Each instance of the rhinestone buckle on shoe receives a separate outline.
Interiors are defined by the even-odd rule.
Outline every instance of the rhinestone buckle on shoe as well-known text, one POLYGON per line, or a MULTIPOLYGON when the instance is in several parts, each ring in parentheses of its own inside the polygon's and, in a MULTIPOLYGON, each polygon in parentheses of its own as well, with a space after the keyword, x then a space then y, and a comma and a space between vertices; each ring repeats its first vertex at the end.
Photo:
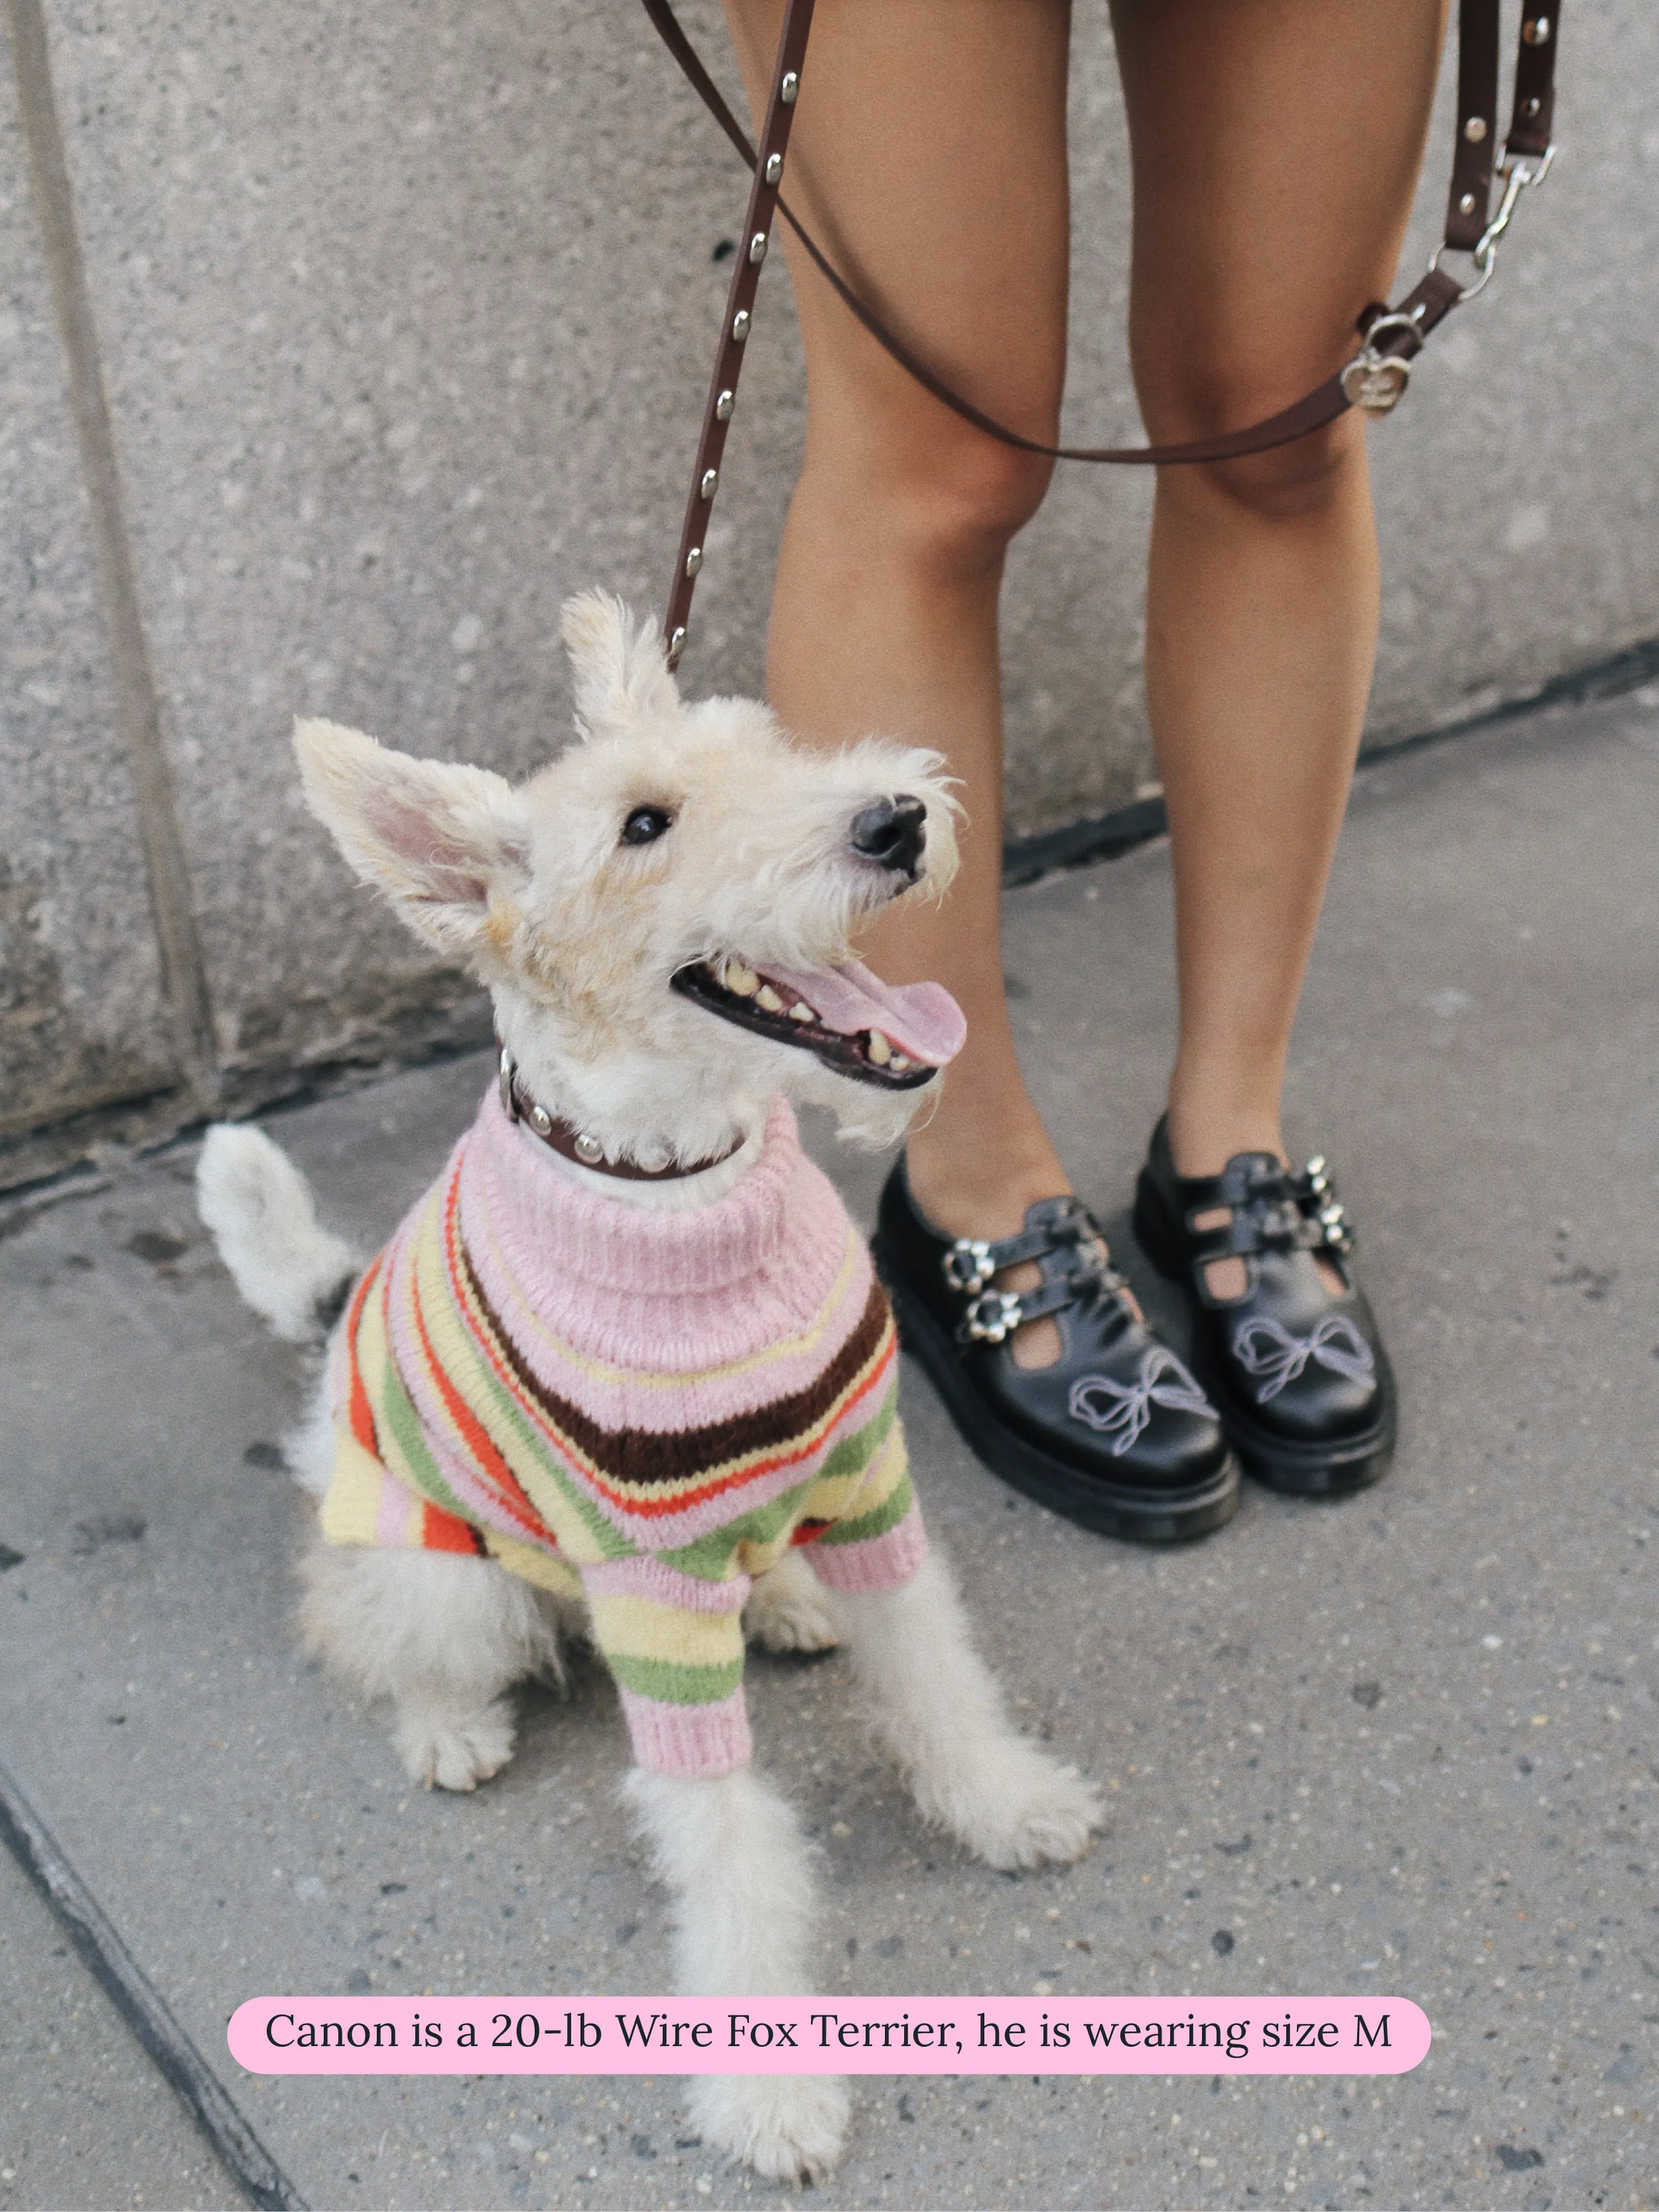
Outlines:
POLYGON ((1355 1237, 1344 1205, 1340 1200, 1324 1155, 1318 1155, 1310 1159, 1297 1181, 1297 1200, 1305 1216, 1310 1218, 1319 1233, 1319 1243, 1345 1257, 1354 1249, 1355 1237))
POLYGON ((1000 1345, 1019 1325, 1023 1317, 1021 1301, 1018 1295, 988 1291, 974 1298, 957 1332, 959 1340, 964 1343, 981 1342, 1000 1345))
POLYGON ((958 1295, 973 1296, 987 1289, 996 1271, 988 1241, 979 1239, 958 1238, 941 1257, 941 1269, 947 1286, 958 1295))

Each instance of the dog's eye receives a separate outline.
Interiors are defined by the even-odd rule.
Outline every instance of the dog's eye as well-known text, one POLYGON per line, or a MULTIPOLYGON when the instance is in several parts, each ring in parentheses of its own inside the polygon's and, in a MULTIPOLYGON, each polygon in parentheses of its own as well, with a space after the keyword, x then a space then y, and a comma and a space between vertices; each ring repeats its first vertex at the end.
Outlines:
POLYGON ((653 805, 641 805, 632 810, 625 819, 621 834, 621 841, 624 845, 637 846, 654 842, 665 835, 672 825, 674 817, 665 808, 653 805))

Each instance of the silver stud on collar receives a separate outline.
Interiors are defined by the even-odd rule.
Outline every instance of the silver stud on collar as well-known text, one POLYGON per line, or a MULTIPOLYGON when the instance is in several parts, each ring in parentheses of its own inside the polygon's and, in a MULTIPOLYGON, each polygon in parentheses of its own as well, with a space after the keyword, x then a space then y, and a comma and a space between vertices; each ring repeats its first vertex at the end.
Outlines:
POLYGON ((526 1118, 532 1128, 538 1137, 544 1139, 550 1136, 553 1125, 552 1118, 545 1108, 538 1103, 532 1103, 528 1110, 526 1118))
POLYGON ((585 1132, 576 1135, 574 1143, 574 1149, 579 1160, 591 1166, 602 1163, 605 1157, 604 1146, 595 1136, 585 1132))

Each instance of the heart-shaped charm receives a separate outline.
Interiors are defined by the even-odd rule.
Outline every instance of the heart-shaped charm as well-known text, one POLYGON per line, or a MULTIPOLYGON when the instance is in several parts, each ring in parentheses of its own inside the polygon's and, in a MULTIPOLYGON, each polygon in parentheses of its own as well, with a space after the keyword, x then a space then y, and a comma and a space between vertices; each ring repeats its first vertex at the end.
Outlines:
POLYGON ((1348 402, 1369 416, 1384 416, 1392 410, 1407 386, 1412 369, 1408 361, 1396 356, 1367 356, 1363 354, 1349 362, 1341 373, 1341 387, 1348 402))

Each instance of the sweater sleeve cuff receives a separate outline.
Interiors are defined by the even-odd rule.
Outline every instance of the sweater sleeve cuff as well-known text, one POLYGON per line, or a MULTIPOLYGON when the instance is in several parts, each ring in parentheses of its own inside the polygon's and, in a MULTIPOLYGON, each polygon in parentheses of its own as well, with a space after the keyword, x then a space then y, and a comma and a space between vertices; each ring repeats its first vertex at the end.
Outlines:
POLYGON ((647 1771, 684 1777, 715 1778, 748 1765, 752 1757, 752 1741, 741 1686, 726 1698, 708 1705, 684 1705, 661 1701, 618 1686, 636 1763, 647 1771))

